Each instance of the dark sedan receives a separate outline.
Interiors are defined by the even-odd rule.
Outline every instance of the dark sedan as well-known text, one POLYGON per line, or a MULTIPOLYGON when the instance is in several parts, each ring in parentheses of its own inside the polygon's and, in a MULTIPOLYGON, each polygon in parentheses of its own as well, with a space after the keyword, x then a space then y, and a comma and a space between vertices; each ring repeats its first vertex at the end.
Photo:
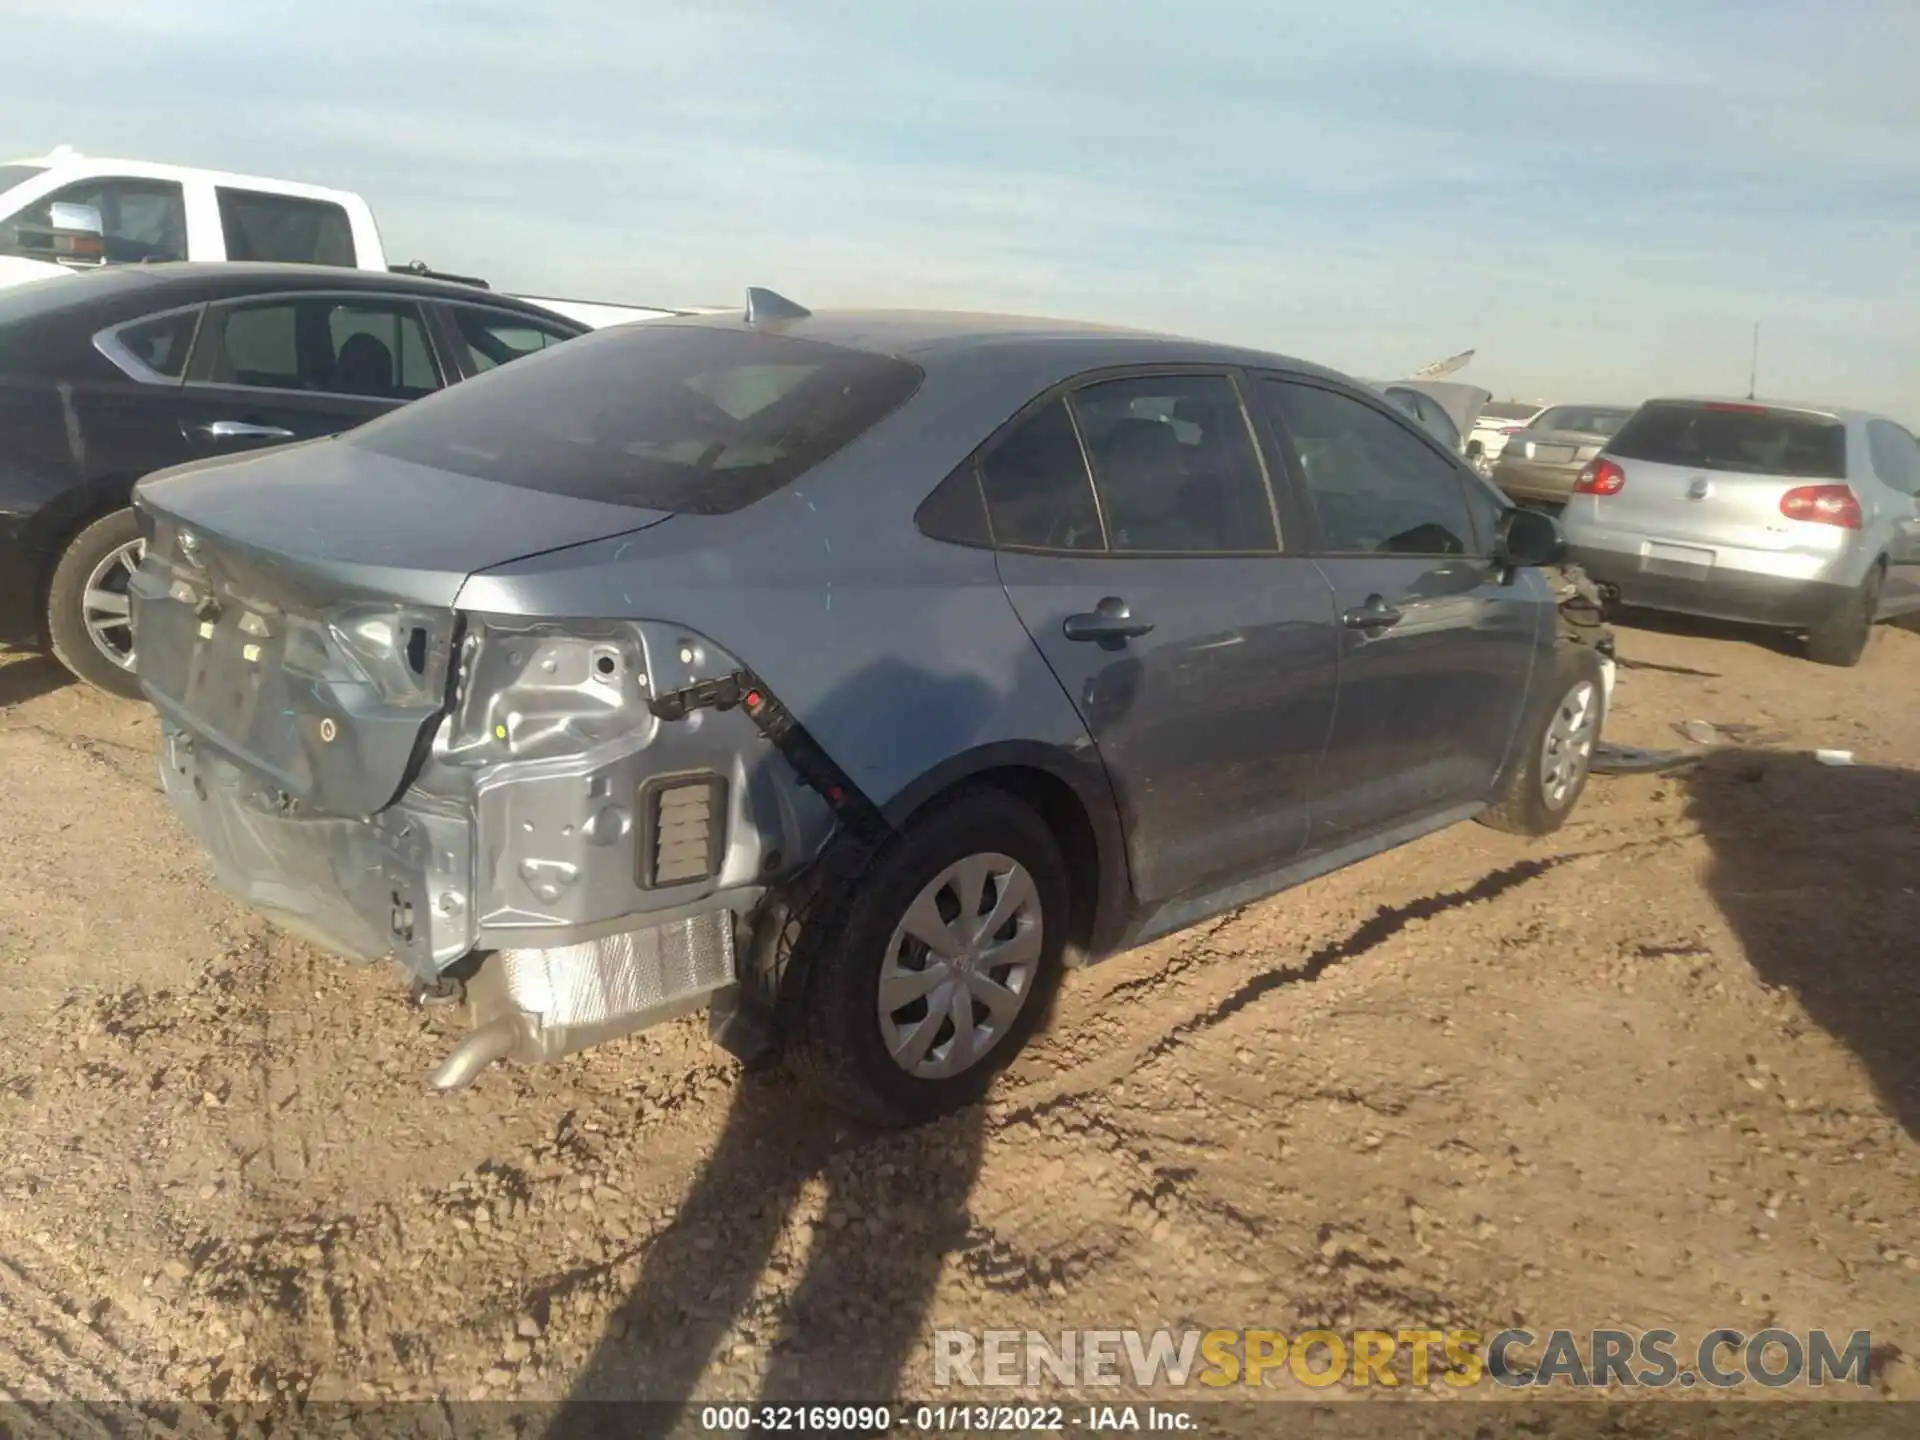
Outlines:
POLYGON ((587 331, 581 324, 470 283, 325 267, 237 264, 166 264, 120 267, 37 282, 0 293, 0 642, 48 649, 76 676, 117 695, 138 696, 126 584, 143 548, 128 498, 141 475, 177 464, 337 433, 480 372, 587 331))

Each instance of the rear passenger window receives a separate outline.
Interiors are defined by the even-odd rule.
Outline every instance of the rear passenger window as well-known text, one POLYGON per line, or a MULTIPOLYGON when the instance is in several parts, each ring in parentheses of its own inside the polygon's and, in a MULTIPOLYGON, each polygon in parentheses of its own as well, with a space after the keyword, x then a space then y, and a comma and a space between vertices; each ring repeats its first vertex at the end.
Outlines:
POLYGON ((440 388, 440 378, 417 306, 407 301, 310 297, 240 305, 213 312, 198 348, 204 357, 195 362, 194 376, 216 384, 351 395, 377 399, 413 400, 440 388))
POLYGON ((1262 389, 1287 430, 1319 516, 1326 552, 1340 554, 1369 553, 1439 556, 1475 553, 1478 548, 1463 492, 1463 478, 1455 466, 1395 420, 1355 398, 1314 386, 1268 379, 1262 389))
POLYGON ((215 188, 228 260, 312 264, 352 267, 357 263, 347 210, 337 203, 219 187, 215 188))
POLYGON ((1100 518, 1079 440, 1063 400, 1055 400, 1015 428, 981 461, 980 476, 996 545, 1015 548, 1100 551, 1105 547, 1100 518))
POLYGON ((1279 547, 1263 471, 1235 384, 1223 374, 1133 377, 1091 384, 1072 393, 1071 404, 1091 461, 1110 548, 1114 551, 1183 554, 1273 553, 1279 547))

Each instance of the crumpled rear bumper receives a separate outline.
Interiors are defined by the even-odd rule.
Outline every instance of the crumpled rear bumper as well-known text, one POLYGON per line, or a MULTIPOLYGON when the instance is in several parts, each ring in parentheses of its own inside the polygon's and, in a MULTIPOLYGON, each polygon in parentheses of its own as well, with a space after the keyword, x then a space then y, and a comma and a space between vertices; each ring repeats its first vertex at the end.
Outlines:
POLYGON ((473 948, 476 937, 465 877, 472 873, 470 825, 462 815, 436 815, 418 806, 395 806, 368 820, 289 815, 272 791, 255 777, 175 726, 163 727, 160 778, 174 810, 210 855, 219 884, 288 929, 329 950, 372 962, 393 955, 424 982, 473 948))

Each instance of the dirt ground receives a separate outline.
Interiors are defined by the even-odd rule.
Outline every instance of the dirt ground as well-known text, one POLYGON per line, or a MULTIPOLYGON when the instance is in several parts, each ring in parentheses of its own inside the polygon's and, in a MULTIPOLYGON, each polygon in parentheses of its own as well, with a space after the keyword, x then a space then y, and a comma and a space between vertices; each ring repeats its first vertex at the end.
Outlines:
POLYGON ((1609 738, 1663 747, 1686 718, 1757 727, 1679 775, 1596 779, 1571 824, 1544 844, 1463 826, 1069 978, 1053 1025, 982 1108, 916 1133, 877 1136, 838 1124, 776 1077, 742 1076, 694 1019, 539 1070, 497 1070, 452 1098, 423 1085, 464 1022, 457 1012, 414 1009, 390 971, 344 966, 274 932, 216 891, 157 790, 150 712, 66 685, 47 661, 0 662, 0 1386, 17 1396, 937 1398, 931 1378, 934 1329, 1471 1327, 1871 1330, 1877 1393, 1920 1396, 1920 635, 1883 629, 1857 671, 1817 668, 1761 636, 1678 625, 1620 630, 1623 671, 1609 738), (1813 747, 1852 750, 1851 769, 1816 764, 1813 747))

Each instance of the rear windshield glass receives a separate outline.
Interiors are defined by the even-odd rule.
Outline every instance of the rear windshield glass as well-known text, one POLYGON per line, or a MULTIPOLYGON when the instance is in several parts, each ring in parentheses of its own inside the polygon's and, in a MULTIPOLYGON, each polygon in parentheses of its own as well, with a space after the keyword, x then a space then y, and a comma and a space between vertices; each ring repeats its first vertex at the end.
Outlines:
POLYGON ((1529 428, 1542 431, 1557 430, 1611 436, 1618 432, 1633 413, 1630 409, 1617 409, 1567 406, 1548 410, 1533 421, 1529 428))
POLYGON ((1756 406, 1653 402, 1642 407, 1608 444, 1608 452, 1618 457, 1701 469, 1802 478, 1838 480, 1846 479, 1845 426, 1829 418, 1756 406))
POLYGON ((741 508, 780 489, 854 440, 912 395, 922 378, 919 369, 896 358, 768 334, 655 321, 611 327, 490 371, 351 431, 350 443, 380 454, 501 483, 586 499, 682 513, 717 514, 741 508))

